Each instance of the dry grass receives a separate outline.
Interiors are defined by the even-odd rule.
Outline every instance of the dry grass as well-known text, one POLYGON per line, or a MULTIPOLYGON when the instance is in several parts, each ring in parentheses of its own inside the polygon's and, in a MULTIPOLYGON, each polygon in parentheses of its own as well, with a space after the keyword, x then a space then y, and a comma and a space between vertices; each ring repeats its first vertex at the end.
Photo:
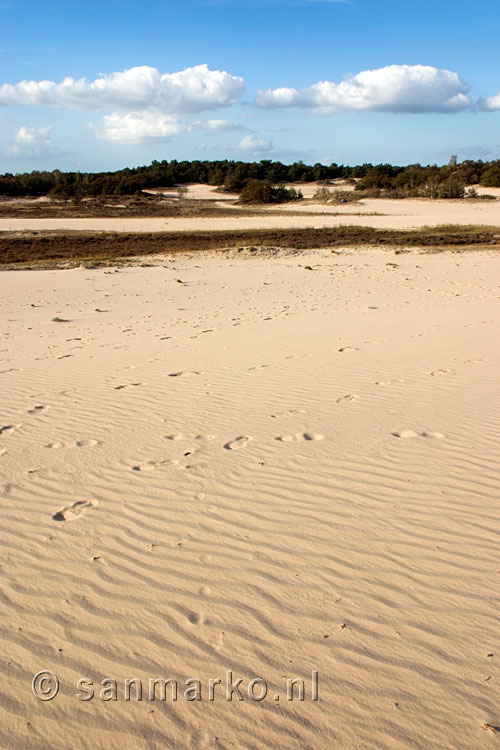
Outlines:
POLYGON ((303 249, 326 247, 359 246, 420 247, 427 250, 451 248, 458 249, 470 247, 500 249, 500 230, 495 227, 446 225, 438 227, 426 227, 416 230, 381 230, 358 226, 342 226, 333 228, 190 232, 137 233, 47 231, 29 232, 4 232, 0 234, 0 265, 28 264, 49 261, 82 261, 90 260, 103 261, 162 253, 214 250, 225 247, 244 246, 270 246, 303 249))

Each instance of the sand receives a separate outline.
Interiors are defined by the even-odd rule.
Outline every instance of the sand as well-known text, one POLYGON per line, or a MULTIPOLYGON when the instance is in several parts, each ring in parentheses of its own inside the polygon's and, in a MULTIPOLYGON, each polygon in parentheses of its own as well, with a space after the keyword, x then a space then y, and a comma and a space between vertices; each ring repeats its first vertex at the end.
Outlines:
MULTIPOLYGON (((414 229, 426 226, 437 226, 447 224, 500 226, 500 201, 452 201, 418 199, 414 200, 365 199, 358 204, 324 205, 315 203, 311 200, 269 207, 267 217, 260 212, 254 216, 238 215, 239 207, 234 205, 234 216, 202 218, 164 217, 124 218, 0 218, 0 231, 45 230, 69 230, 137 232, 192 231, 221 231, 294 228, 316 228, 352 225, 367 226, 384 229, 414 229)), ((230 205, 226 201, 225 208, 230 205)))
POLYGON ((0 745, 11 750, 37 748, 262 750, 483 748, 497 740, 482 724, 500 725, 498 651, 499 613, 498 519, 500 431, 498 325, 500 321, 500 256, 494 252, 423 254, 354 249, 258 257, 230 253, 150 259, 154 266, 0 273, 2 421, 0 425, 1 581, 0 653, 3 675, 0 700, 0 745), (31 679, 39 670, 50 670, 59 677, 60 694, 46 703, 32 696, 31 679), (147 701, 148 679, 177 678, 179 701, 147 701), (244 700, 225 701, 225 687, 208 700, 208 678, 225 680, 228 669, 239 679, 244 700), (286 701, 286 678, 305 679, 305 701, 286 701), (248 698, 247 683, 256 677, 266 680, 269 695, 260 702, 248 698), (144 700, 124 700, 124 679, 141 678, 144 700), (189 702, 182 696, 187 678, 202 680, 202 701, 189 702), (117 701, 104 702, 98 695, 103 678, 117 679, 117 701), (96 693, 91 701, 77 698, 76 681, 92 679, 96 693), (312 701, 311 672, 318 671, 318 701, 312 701))

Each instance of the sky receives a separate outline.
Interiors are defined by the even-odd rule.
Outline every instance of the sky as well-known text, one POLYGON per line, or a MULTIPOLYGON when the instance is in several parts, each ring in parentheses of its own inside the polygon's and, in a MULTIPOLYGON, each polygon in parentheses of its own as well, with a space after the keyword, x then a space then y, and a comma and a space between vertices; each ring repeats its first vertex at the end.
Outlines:
POLYGON ((149 164, 153 160, 214 159, 299 161, 307 163, 447 163, 453 153, 460 159, 500 159, 500 67, 498 55, 499 0, 233 0, 86 0, 85 4, 58 0, 0 0, 0 173, 48 169, 104 171, 149 164))

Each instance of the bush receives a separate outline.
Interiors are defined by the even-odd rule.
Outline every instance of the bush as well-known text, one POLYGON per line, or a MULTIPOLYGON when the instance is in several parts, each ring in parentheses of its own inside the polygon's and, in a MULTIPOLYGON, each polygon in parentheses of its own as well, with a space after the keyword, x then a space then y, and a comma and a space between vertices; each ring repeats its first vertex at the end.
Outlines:
POLYGON ((460 181, 453 177, 451 177, 443 183, 440 187, 439 192, 439 198, 450 199, 459 199, 465 197, 465 189, 464 185, 460 181))
POLYGON ((373 197, 371 196, 367 196, 365 191, 363 194, 352 191, 330 190, 325 187, 321 187, 313 194, 313 201, 326 204, 334 204, 357 203, 364 197, 373 197))
POLYGON ((250 179, 242 191, 238 200, 242 203, 250 203, 263 204, 287 202, 300 199, 303 197, 301 192, 294 189, 287 189, 283 186, 277 187, 273 187, 269 181, 264 180, 250 179))
POLYGON ((484 172, 481 179, 481 185, 487 187, 500 187, 500 164, 493 165, 484 172))
POLYGON ((239 201, 243 203, 272 203, 272 186, 268 181, 251 179, 243 189, 240 195, 239 201))

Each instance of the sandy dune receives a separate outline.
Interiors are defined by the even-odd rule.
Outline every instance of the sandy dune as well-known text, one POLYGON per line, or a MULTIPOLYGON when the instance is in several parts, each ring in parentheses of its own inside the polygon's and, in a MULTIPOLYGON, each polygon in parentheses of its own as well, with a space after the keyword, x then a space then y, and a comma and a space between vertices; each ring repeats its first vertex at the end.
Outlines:
POLYGON ((4 675, 0 701, 0 745, 11 750, 34 748, 265 750, 361 749, 468 750, 489 746, 496 740, 481 724, 499 725, 498 513, 500 440, 498 395, 500 298, 500 256, 494 252, 428 255, 356 250, 261 257, 228 254, 156 258, 154 267, 1 273, 0 277, 2 421, 0 425, 1 580, 0 657, 4 675), (44 668, 58 675, 61 693, 49 703, 35 699, 30 688, 33 675, 44 668), (180 684, 178 702, 146 701, 149 678, 176 678, 180 684), (226 679, 227 669, 242 680, 243 701, 225 701, 225 687, 208 700, 208 678, 226 679), (304 678, 307 699, 286 701, 286 678, 304 678), (249 700, 246 686, 256 676, 267 681, 268 696, 261 702, 249 700), (145 699, 124 701, 123 680, 141 678, 145 699), (97 696, 103 677, 118 680, 117 701, 105 702, 97 696), (202 680, 202 702, 189 702, 182 696, 187 678, 202 680), (76 680, 92 679, 97 695, 86 703, 77 697, 76 680), (319 672, 319 701, 311 701, 311 672, 319 672))

